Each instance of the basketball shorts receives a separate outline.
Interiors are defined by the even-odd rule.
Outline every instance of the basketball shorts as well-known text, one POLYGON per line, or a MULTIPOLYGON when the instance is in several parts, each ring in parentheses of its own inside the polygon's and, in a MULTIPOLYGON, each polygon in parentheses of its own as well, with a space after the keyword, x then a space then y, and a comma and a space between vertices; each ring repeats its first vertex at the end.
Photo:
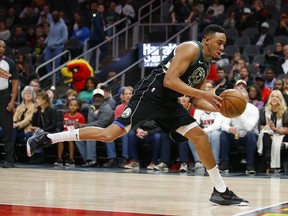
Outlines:
POLYGON ((134 93, 128 105, 123 112, 114 122, 116 124, 128 131, 136 126, 136 125, 148 120, 155 120, 164 132, 168 133, 172 139, 176 142, 181 142, 187 139, 175 132, 175 131, 182 126, 193 125, 193 124, 197 125, 195 119, 191 117, 187 110, 178 102, 177 98, 172 98, 165 94, 167 89, 163 86, 163 80, 164 74, 158 73, 156 74, 153 73, 142 80, 136 85, 134 89, 134 93))

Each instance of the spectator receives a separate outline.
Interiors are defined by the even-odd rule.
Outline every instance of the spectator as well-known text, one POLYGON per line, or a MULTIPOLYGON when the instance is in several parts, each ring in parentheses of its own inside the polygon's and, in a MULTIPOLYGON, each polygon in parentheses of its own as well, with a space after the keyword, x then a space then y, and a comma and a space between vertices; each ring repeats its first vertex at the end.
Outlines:
POLYGON ((216 90, 216 94, 219 95, 225 90, 227 89, 231 89, 233 88, 233 84, 227 79, 226 71, 225 68, 221 67, 218 67, 218 81, 215 82, 216 87, 217 86, 219 85, 218 89, 216 90))
POLYGON ((271 92, 271 90, 266 88, 265 85, 265 80, 264 76, 260 75, 259 74, 256 78, 255 76, 256 85, 260 87, 261 91, 262 99, 263 103, 265 104, 271 92))
POLYGON ((116 106, 116 102, 112 95, 111 89, 109 85, 107 84, 98 84, 98 88, 102 89, 104 92, 104 98, 107 103, 111 106, 112 110, 114 110, 116 106))
POLYGON ((11 35, 11 34, 10 30, 6 28, 6 26, 5 22, 0 20, 0 40, 7 41, 10 39, 11 35))
POLYGON ((82 21, 81 19, 77 21, 77 24, 78 28, 74 30, 73 29, 72 36, 70 37, 78 39, 80 41, 82 45, 88 40, 90 35, 90 31, 88 27, 84 26, 84 24, 83 19, 82 21))
POLYGON ((258 34, 252 39, 251 43, 254 44, 255 44, 260 47, 261 53, 263 52, 265 47, 268 45, 273 44, 274 40, 273 37, 274 36, 270 34, 269 31, 270 26, 269 25, 267 22, 263 22, 260 27, 260 29, 259 34, 258 34))
POLYGON ((63 104, 62 100, 60 99, 58 99, 58 97, 56 93, 56 89, 55 86, 52 86, 46 91, 50 100, 50 102, 53 109, 56 105, 63 104))
POLYGON ((240 78, 239 76, 240 79, 245 81, 247 86, 249 86, 253 84, 254 84, 253 78, 250 76, 249 72, 247 67, 241 67, 239 70, 239 74, 240 78))
POLYGON ((171 17, 172 23, 192 23, 193 13, 192 9, 187 0, 181 0, 177 2, 172 6, 171 17))
POLYGON ((43 52, 45 48, 45 39, 42 35, 41 37, 38 37, 37 40, 36 44, 33 48, 31 52, 32 52, 31 55, 33 65, 36 67, 44 62, 44 57, 43 52))
POLYGON ((138 150, 138 145, 148 143, 152 145, 153 152, 152 154, 152 158, 150 163, 147 167, 148 170, 153 170, 156 164, 158 164, 160 156, 163 137, 163 133, 164 133, 158 125, 154 120, 150 120, 152 121, 147 121, 135 127, 136 128, 135 130, 131 130, 128 134, 129 138, 128 140, 129 148, 129 158, 130 160, 128 164, 124 165, 124 168, 129 169, 135 168, 139 168, 140 167, 139 163, 138 150))
POLYGON ((18 53, 16 61, 17 62, 16 67, 17 72, 18 72, 21 89, 23 89, 25 86, 29 85, 30 80, 34 78, 36 78, 35 77, 32 65, 29 65, 26 60, 26 55, 23 53, 18 53))
POLYGON ((27 136, 28 137, 27 133, 32 131, 31 126, 32 128, 31 122, 35 105, 34 100, 35 102, 36 96, 35 92, 32 86, 27 85, 22 91, 21 93, 22 103, 18 105, 13 116, 13 135, 12 137, 14 145, 16 144, 15 141, 26 140, 27 136))
MULTIPOLYGON (((121 98, 121 104, 117 105, 115 109, 114 115, 114 119, 116 119, 121 115, 128 104, 132 96, 133 92, 133 87, 129 86, 127 86, 123 88, 123 89, 120 96, 121 98)), ((128 142, 130 132, 128 132, 128 133, 120 137, 121 141, 122 151, 122 162, 121 167, 123 168, 129 161, 129 140, 128 142)), ((134 155, 135 157, 135 154, 134 155)))
POLYGON ((231 81, 234 85, 240 78, 240 73, 239 75, 240 68, 244 67, 248 67, 248 64, 242 57, 238 58, 236 56, 235 60, 234 57, 232 62, 233 66, 228 76, 229 81, 231 81))
POLYGON ((276 70, 278 75, 287 75, 288 73, 288 44, 285 44, 283 47, 283 52, 284 56, 278 59, 277 63, 276 64, 276 70))
MULTIPOLYGON (((98 5, 97 10, 97 12, 93 14, 91 31, 88 43, 90 49, 100 44, 106 40, 109 40, 104 31, 104 19, 103 15, 104 11, 104 5, 98 5)), ((106 44, 104 44, 99 47, 101 52, 99 59, 99 63, 100 62, 104 59, 107 54, 107 49, 106 44)), ((93 50, 92 53, 91 57, 89 62, 91 66, 95 69, 96 65, 96 50, 93 50)))
MULTIPOLYGON (((104 101, 104 91, 101 89, 95 89, 93 92, 93 100, 94 104, 89 107, 88 114, 87 123, 85 124, 76 123, 76 128, 79 128, 93 126, 101 127, 102 128, 108 126, 113 120, 113 111, 109 105, 104 101)), ((77 141, 75 142, 77 146, 81 156, 85 163, 81 166, 87 167, 91 167, 96 166, 97 159, 96 158, 96 149, 97 149, 95 140, 90 140, 86 141, 77 141)), ((106 143, 106 148, 108 161, 103 165, 106 167, 112 167, 116 165, 115 157, 116 159, 115 142, 106 143)))
POLYGON ((255 84, 254 84, 250 86, 248 86, 247 90, 248 92, 249 102, 256 106, 259 110, 263 108, 264 104, 262 100, 261 90, 259 86, 255 84))
MULTIPOLYGON (((41 91, 36 94, 36 105, 33 111, 33 115, 31 123, 32 125, 32 131, 27 133, 27 138, 32 136, 35 131, 39 128, 52 133, 57 131, 56 116, 56 111, 51 107, 51 103, 48 95, 45 91, 41 91)), ((41 149, 36 152, 36 153, 30 160, 28 163, 33 164, 39 164, 44 162, 45 161, 44 154, 43 150, 41 149)))
POLYGON ((276 27, 274 36, 283 35, 284 35, 288 36, 288 15, 284 13, 285 14, 281 14, 280 19, 276 27))
POLYGON ((274 87, 274 85, 276 78, 276 73, 273 67, 266 67, 264 70, 265 83, 265 87, 270 90, 272 91, 274 87))
POLYGON ((16 66, 13 60, 3 55, 6 49, 6 45, 4 41, 0 40, 0 69, 6 71, 12 75, 7 79, 1 78, 1 82, 0 89, 1 90, 0 99, 1 104, 0 107, 0 115, 1 117, 0 126, 2 129, 3 136, 3 140, 5 144, 4 150, 5 154, 5 158, 3 162, 0 166, 4 168, 10 168, 14 167, 14 155, 15 147, 12 136, 13 130, 13 114, 15 101, 17 97, 18 89, 18 75, 16 70, 16 66))
POLYGON ((223 27, 227 29, 228 28, 234 28, 235 26, 236 21, 235 18, 235 13, 236 12, 232 11, 228 14, 228 17, 224 20, 223 25, 223 27))
POLYGON ((243 14, 242 14, 240 19, 236 21, 235 26, 238 30, 240 33, 241 35, 241 32, 250 27, 256 27, 256 21, 254 17, 252 16, 252 12, 250 8, 246 7, 245 7, 243 11, 243 14))
MULTIPOLYGON (((68 131, 76 129, 74 125, 78 122, 80 123, 78 124, 85 124, 86 122, 84 116, 80 113, 78 111, 81 106, 81 101, 75 98, 73 99, 68 100, 67 105, 68 109, 67 113, 64 114, 63 124, 64 128, 64 131, 68 131)), ((74 155, 74 144, 73 140, 68 142, 69 148, 69 157, 68 161, 64 162, 62 158, 64 149, 64 142, 60 142, 56 145, 58 145, 57 150, 58 148, 58 155, 57 159, 54 164, 56 166, 61 166, 65 164, 67 166, 75 166, 74 155)))
POLYGON ((207 12, 210 8, 211 9, 214 11, 214 15, 217 17, 222 14, 224 13, 225 8, 221 1, 219 0, 213 0, 213 3, 208 7, 207 12))
POLYGON ((10 7, 9 9, 8 7, 8 16, 6 18, 6 25, 8 29, 12 30, 14 26, 22 24, 21 23, 21 21, 19 17, 16 13, 16 11, 14 7, 10 7))
MULTIPOLYGON (((255 174, 254 164, 254 160, 257 147, 256 147, 258 131, 259 111, 257 107, 250 103, 247 103, 245 110, 239 117, 234 118, 230 118, 222 117, 224 118, 222 122, 221 127, 222 132, 220 136, 220 151, 221 157, 219 169, 221 172, 228 173, 229 171, 229 161, 230 157, 229 157, 232 146, 236 147, 237 146, 244 146, 247 152, 246 159, 247 164, 246 167, 246 174, 255 174)), ((247 101, 249 100, 247 91, 243 89, 244 90, 240 90, 242 94, 246 97, 247 101)))
POLYGON ((34 27, 35 26, 28 26, 26 27, 26 31, 25 33, 28 44, 28 46, 31 50, 34 46, 35 47, 37 39, 36 33, 34 27))
POLYGON ((44 26, 50 26, 51 25, 47 20, 47 15, 45 13, 41 12, 40 15, 39 20, 37 26, 44 28, 44 26))
MULTIPOLYGON (((63 20, 63 19, 60 18, 59 13, 58 11, 54 11, 52 14, 53 16, 53 20, 51 24, 49 33, 46 39, 45 38, 45 42, 47 45, 44 51, 44 61, 47 61, 60 54, 64 49, 65 42, 67 41, 68 37, 68 32, 67 27, 63 20)), ((61 58, 59 57, 53 61, 55 61, 54 69, 60 66, 61 62, 61 58)), ((46 67, 47 73, 52 71, 52 67, 50 63, 46 65, 46 67)))
POLYGON ((234 88, 234 89, 239 90, 246 90, 247 88, 247 84, 245 80, 240 79, 235 83, 234 88))
POLYGON ((32 79, 30 82, 30 86, 32 86, 34 90, 34 91, 36 94, 41 91, 40 83, 38 79, 32 79))
POLYGON ((264 167, 269 174, 270 171, 275 172, 279 172, 281 167, 281 145, 284 138, 287 133, 288 125, 288 116, 287 107, 284 100, 282 93, 278 90, 273 90, 269 97, 266 107, 262 110, 260 120, 260 129, 261 129, 257 144, 258 148, 258 152, 262 157, 262 170, 264 167))
POLYGON ((274 45, 276 50, 272 51, 269 49, 265 54, 264 52, 265 56, 265 59, 267 66, 273 66, 277 64, 278 59, 284 56, 283 51, 283 46, 281 42, 277 42, 277 40, 274 45))
MULTIPOLYGON (((116 12, 116 3, 113 1, 112 0, 109 4, 109 8, 107 10, 104 14, 105 19, 106 27, 108 27, 114 24, 115 23, 119 20, 120 20, 120 14, 116 12)), ((113 32, 113 28, 111 28, 107 30, 107 35, 108 37, 112 36, 113 32)))
POLYGON ((53 22, 53 16, 50 12, 50 6, 48 4, 44 4, 42 8, 42 11, 40 12, 40 16, 37 23, 38 26, 41 22, 41 16, 45 16, 46 18, 46 20, 49 24, 50 26, 53 22))
POLYGON ((121 3, 119 4, 115 7, 115 11, 119 14, 120 14, 120 17, 126 17, 128 20, 128 24, 131 24, 135 19, 135 15, 136 15, 134 7, 132 5, 133 0, 121 0, 121 3))
POLYGON ((16 49, 16 50, 20 48, 20 47, 24 47, 28 45, 28 42, 26 38, 25 34, 23 30, 23 27, 19 25, 18 25, 16 26, 15 26, 14 30, 10 38, 7 42, 9 46, 10 47, 16 49))
POLYGON ((90 103, 90 102, 92 98, 94 89, 96 88, 98 83, 97 82, 95 78, 96 77, 88 77, 87 80, 86 78, 85 89, 80 92, 78 96, 78 98, 87 102, 90 103))
POLYGON ((274 83, 274 87, 273 90, 278 90, 282 93, 284 100, 287 106, 288 102, 288 95, 285 93, 284 88, 284 80, 280 79, 276 79, 274 83))
POLYGON ((256 25, 259 26, 260 26, 261 23, 265 22, 268 18, 268 13, 269 13, 265 7, 264 9, 264 3, 263 5, 262 0, 253 0, 251 10, 253 15, 252 15, 256 21, 256 25))
POLYGON ((78 94, 77 93, 74 89, 68 89, 66 92, 67 101, 71 100, 72 99, 77 98, 78 94))
POLYGON ((19 16, 23 25, 28 26, 32 26, 33 24, 33 26, 37 25, 37 21, 38 19, 37 15, 39 11, 38 8, 31 4, 31 5, 26 6, 22 11, 19 16))
MULTIPOLYGON (((199 33, 203 31, 208 25, 213 24, 219 24, 219 20, 215 15, 215 13, 213 9, 208 9, 210 10, 207 10, 202 19, 199 20, 199 28, 200 32, 199 33)), ((199 35, 201 35, 200 33, 199 35)))

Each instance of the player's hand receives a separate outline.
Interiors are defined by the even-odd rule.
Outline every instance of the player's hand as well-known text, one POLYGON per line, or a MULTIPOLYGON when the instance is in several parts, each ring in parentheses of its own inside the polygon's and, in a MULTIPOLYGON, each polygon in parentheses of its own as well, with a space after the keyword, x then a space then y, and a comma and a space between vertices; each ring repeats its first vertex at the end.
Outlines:
POLYGON ((9 79, 7 78, 11 77, 11 74, 3 69, 1 67, 0 70, 0 77, 5 79, 9 79))
POLYGON ((219 87, 219 85, 218 85, 212 89, 205 92, 204 99, 207 101, 212 105, 214 106, 217 111, 220 111, 220 108, 222 99, 221 97, 216 95, 215 92, 219 87))

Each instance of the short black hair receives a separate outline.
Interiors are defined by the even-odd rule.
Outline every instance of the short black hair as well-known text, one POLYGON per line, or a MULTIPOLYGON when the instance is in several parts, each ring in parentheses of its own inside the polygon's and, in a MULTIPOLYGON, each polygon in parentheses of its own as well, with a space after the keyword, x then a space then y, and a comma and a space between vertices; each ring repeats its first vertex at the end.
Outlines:
POLYGON ((217 32, 221 33, 225 33, 225 32, 224 28, 216 24, 212 24, 208 26, 204 29, 203 34, 203 38, 208 36, 217 32))

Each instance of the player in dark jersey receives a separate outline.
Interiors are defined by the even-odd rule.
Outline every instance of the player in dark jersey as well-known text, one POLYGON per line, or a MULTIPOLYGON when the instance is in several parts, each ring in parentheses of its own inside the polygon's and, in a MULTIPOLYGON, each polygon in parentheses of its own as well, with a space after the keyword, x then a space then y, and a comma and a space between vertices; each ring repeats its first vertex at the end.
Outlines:
POLYGON ((184 139, 189 139, 194 143, 202 163, 205 166, 214 186, 213 192, 210 201, 218 205, 248 205, 248 201, 240 198, 227 188, 220 174, 209 143, 207 135, 177 100, 179 96, 186 95, 193 97, 193 104, 196 108, 203 109, 210 112, 218 112, 221 102, 221 98, 214 93, 217 87, 209 91, 205 91, 205 84, 210 65, 210 58, 219 58, 224 49, 226 38, 223 28, 217 25, 210 25, 203 31, 203 38, 201 43, 196 41, 185 42, 177 46, 167 58, 149 75, 142 80, 138 82, 134 89, 134 94, 120 117, 115 120, 113 124, 106 128, 88 127, 79 129, 72 131, 53 134, 49 134, 43 131, 36 131, 34 136, 27 141, 27 155, 31 157, 37 149, 48 146, 55 143, 66 141, 91 140, 97 140, 105 142, 110 142, 123 135, 141 121, 152 119, 156 121, 163 130, 169 134, 171 138, 178 142, 184 139))

